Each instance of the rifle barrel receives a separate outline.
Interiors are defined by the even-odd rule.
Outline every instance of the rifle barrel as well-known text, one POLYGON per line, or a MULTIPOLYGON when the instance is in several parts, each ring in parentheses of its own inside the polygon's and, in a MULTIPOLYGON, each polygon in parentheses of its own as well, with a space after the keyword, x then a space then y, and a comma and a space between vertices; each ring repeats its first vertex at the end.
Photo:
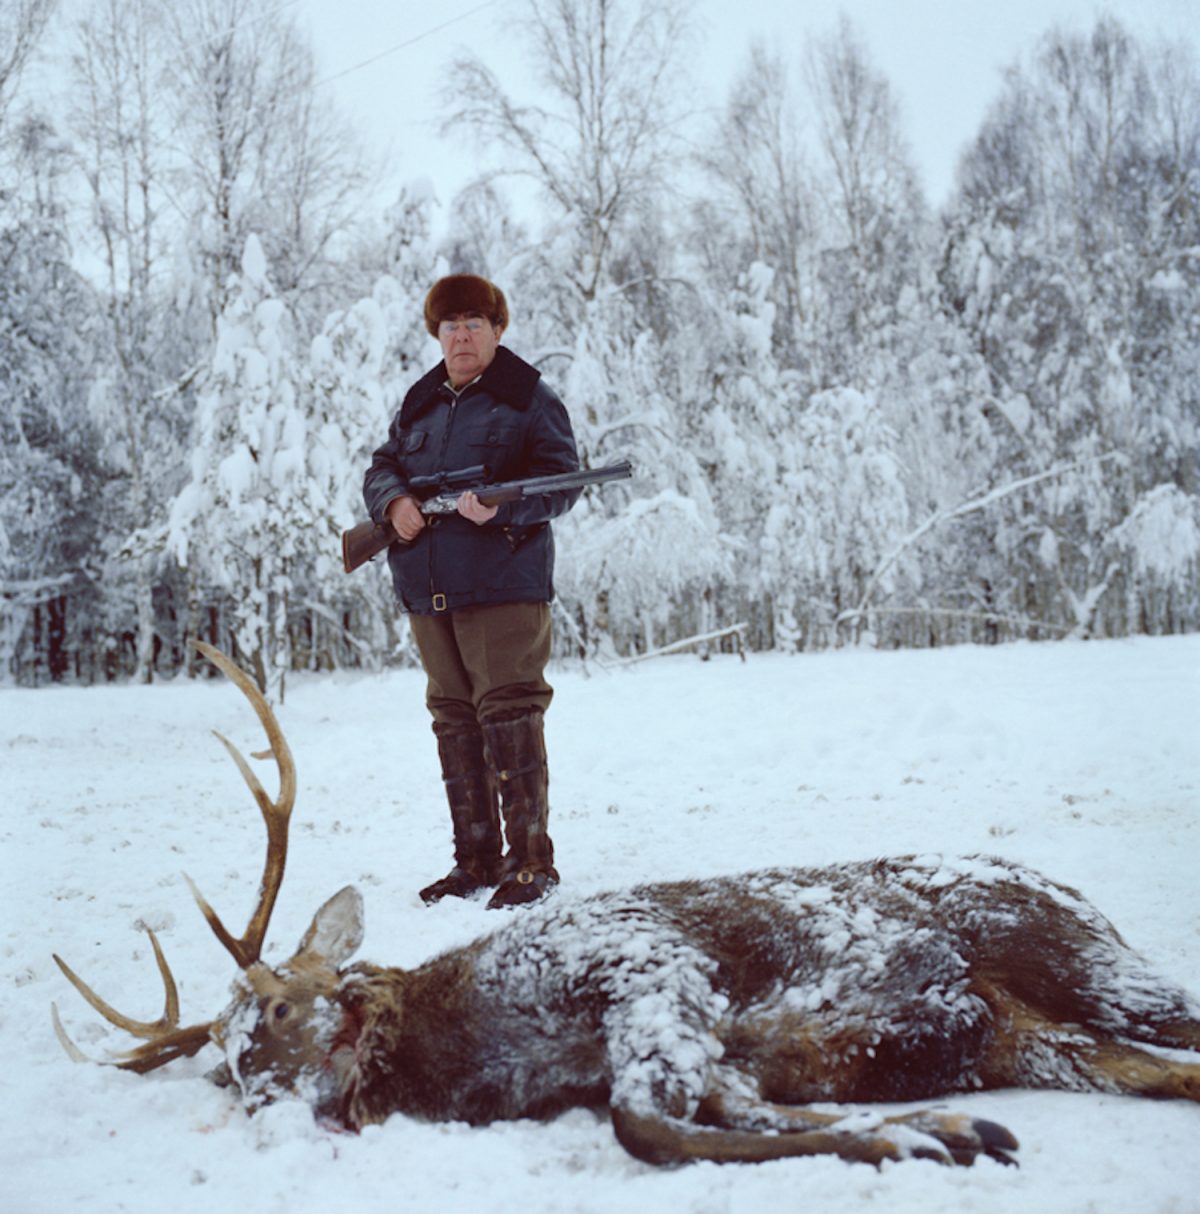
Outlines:
MULTIPOLYGON (((473 468, 419 479, 427 486, 437 482, 453 486, 438 496, 454 499, 472 487, 484 505, 497 504, 544 492, 576 488, 633 476, 631 462, 627 459, 598 468, 475 487, 463 483, 470 475, 487 469, 473 468)), ((368 520, 342 533, 343 566, 348 574, 399 539, 389 521, 376 524, 368 520)))

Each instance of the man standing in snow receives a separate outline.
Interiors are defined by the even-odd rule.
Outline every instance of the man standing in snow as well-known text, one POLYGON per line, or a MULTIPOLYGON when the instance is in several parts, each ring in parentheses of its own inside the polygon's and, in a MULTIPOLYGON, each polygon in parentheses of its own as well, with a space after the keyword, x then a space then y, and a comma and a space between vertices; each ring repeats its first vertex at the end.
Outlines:
POLYGON ((469 491, 458 499, 456 514, 424 516, 409 486, 412 479, 484 465, 495 482, 575 471, 579 465, 571 424, 563 404, 533 367, 499 344, 509 319, 506 298, 496 285, 476 275, 455 274, 436 281, 424 302, 425 327, 441 344, 444 360, 411 387, 364 479, 364 500, 374 522, 390 521, 401 540, 388 550, 397 602, 407 612, 428 680, 427 692, 453 827, 455 863, 448 875, 420 891, 426 904, 496 886, 488 907, 505 907, 538 900, 559 881, 548 826, 548 774, 542 719, 553 692, 543 673, 551 648, 550 607, 554 552, 550 521, 575 504, 579 490, 553 492, 487 508, 469 491), (509 851, 502 856, 500 807, 509 851))

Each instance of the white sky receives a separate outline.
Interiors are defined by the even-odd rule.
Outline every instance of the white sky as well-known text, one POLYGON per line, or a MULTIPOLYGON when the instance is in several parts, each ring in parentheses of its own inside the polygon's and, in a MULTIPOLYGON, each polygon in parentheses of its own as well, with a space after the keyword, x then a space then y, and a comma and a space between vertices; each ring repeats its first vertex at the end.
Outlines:
MULTIPOLYGON (((1200 4, 1195 0, 1112 0, 1105 6, 1090 0, 735 0, 696 0, 701 29, 695 74, 703 105, 721 106, 754 38, 800 54, 807 34, 829 32, 844 11, 864 35, 873 62, 886 74, 897 93, 905 129, 932 203, 941 204, 950 190, 958 154, 977 129, 988 105, 999 91, 1002 72, 1055 23, 1086 31, 1101 11, 1108 11, 1142 40, 1185 40, 1200 46, 1200 4)), ((513 4, 502 0, 445 0, 437 6, 408 0, 295 0, 284 6, 312 35, 324 84, 373 149, 389 151, 398 183, 418 177, 432 180, 443 203, 472 175, 471 149, 439 142, 433 130, 441 106, 446 64, 456 52, 475 50, 504 79, 509 73, 517 96, 528 96, 515 72, 523 67, 511 36, 513 4)))

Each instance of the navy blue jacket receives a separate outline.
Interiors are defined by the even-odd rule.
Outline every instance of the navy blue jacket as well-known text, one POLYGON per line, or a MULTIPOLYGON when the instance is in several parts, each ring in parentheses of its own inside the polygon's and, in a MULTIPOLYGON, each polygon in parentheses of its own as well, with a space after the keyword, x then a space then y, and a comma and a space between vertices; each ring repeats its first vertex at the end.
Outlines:
MULTIPOLYGON (((389 501, 408 492, 409 478, 485 465, 496 482, 574 471, 579 467, 572 427, 562 401, 542 380, 539 371, 502 346, 480 378, 455 397, 448 387, 445 364, 441 363, 412 386, 392 422, 387 441, 375 451, 364 481, 364 501, 373 521, 382 521, 389 501)), ((479 526, 457 514, 428 516, 426 528, 410 543, 393 543, 388 558, 397 597, 404 610, 422 615, 474 605, 517 602, 548 602, 553 596, 554 546, 549 520, 567 511, 579 497, 578 489, 545 494, 502 505, 493 521, 479 526)))

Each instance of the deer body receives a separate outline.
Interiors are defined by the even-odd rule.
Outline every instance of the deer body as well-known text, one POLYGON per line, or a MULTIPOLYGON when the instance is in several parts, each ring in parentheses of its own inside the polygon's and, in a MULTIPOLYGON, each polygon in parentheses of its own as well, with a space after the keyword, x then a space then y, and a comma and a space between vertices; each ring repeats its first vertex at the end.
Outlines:
MULTIPOLYGON (((272 970, 259 957, 284 870, 288 821, 296 786, 291 757, 273 714, 244 672, 215 650, 199 646, 247 695, 263 723, 280 769, 280 795, 273 802, 229 743, 267 823, 268 849, 259 902, 243 937, 235 938, 197 892, 202 912, 241 970, 230 1006, 214 1021, 179 1029, 176 985, 153 932, 150 937, 166 991, 165 1013, 154 1023, 135 1021, 112 1009, 59 959, 64 974, 97 1011, 146 1043, 117 1060, 117 1066, 146 1072, 215 1042, 225 1054, 224 1079, 238 1086, 249 1109, 282 1096, 304 1098, 321 1119, 354 1130, 397 1114, 481 1124, 511 1118, 546 1118, 575 1106, 609 1107, 618 1139, 636 1156, 653 1163, 754 1161, 822 1152, 871 1162, 914 1156, 968 1163, 982 1153, 1008 1162, 1017 1140, 998 1124, 942 1110, 896 1111, 865 1107, 878 1102, 910 1102, 1005 1086, 1101 1091, 1200 1101, 1200 1003, 1152 970, 1078 893, 1006 859, 924 856, 765 871, 709 880, 653 884, 579 899, 561 895, 518 913, 496 932, 409 970, 348 962, 362 943, 362 899, 350 886, 321 906, 293 958, 272 970)), ((64 1047, 81 1058, 54 1012, 64 1047)))
MULTIPOLYGON (((662 884, 584 899, 558 897, 469 946, 442 955, 411 971, 352 965, 333 980, 336 1025, 329 1054, 267 1049, 274 1032, 269 1007, 249 984, 222 1019, 254 1025, 238 1039, 223 1035, 232 1070, 244 1074, 243 1050, 261 1050, 253 1097, 320 1090, 317 1114, 353 1129, 396 1114, 475 1123, 551 1116, 569 1107, 610 1105, 620 1139, 637 1155, 654 1160, 729 1150, 729 1133, 750 1135, 733 1158, 757 1158, 760 1148, 801 1147, 805 1137, 848 1158, 993 1154, 1003 1158, 1017 1144, 999 1127, 935 1113, 906 1114, 869 1126, 802 1107, 814 1103, 908 1102, 1005 1085, 1200 1097, 1200 1065, 1168 1066, 1141 1044, 1195 1049, 1200 1043, 1197 1006, 1185 993, 1157 979, 1100 914, 1074 893, 1017 864, 993 858, 911 857, 809 869, 780 869, 712 881, 662 884), (1143 1071, 1133 1088, 1128 1072, 1135 1059, 1143 1071)), ((357 894, 345 890, 318 914, 360 914, 357 894)), ((342 934, 349 950, 357 931, 342 934)))

